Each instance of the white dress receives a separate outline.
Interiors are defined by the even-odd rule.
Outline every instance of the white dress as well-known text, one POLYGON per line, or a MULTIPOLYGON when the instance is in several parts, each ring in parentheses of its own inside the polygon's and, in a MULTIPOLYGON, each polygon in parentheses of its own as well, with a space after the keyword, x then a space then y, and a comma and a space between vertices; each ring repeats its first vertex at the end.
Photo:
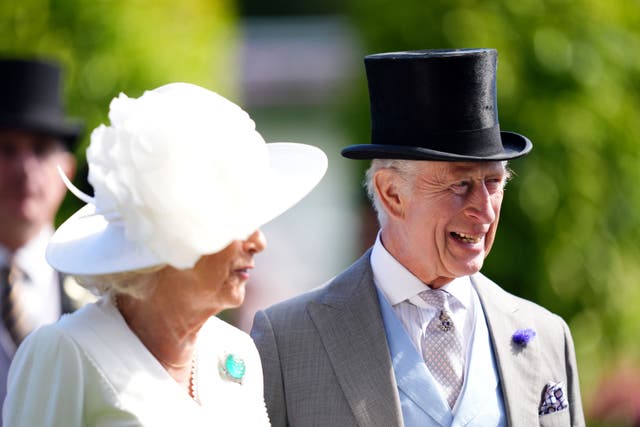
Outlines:
POLYGON ((72 314, 63 316, 57 323, 43 327, 31 334, 20 347, 10 368, 8 383, 8 393, 3 410, 4 427, 19 426, 33 427, 62 426, 69 427, 86 426, 268 426, 269 422, 263 398, 263 379, 259 356, 251 338, 245 333, 215 317, 210 318, 199 332, 196 346, 197 362, 196 379, 200 404, 196 403, 165 370, 129 328, 119 312, 108 299, 105 298, 72 314), (236 368, 244 364, 244 374, 239 380, 240 372, 225 371, 224 366, 229 355, 236 359, 236 368))

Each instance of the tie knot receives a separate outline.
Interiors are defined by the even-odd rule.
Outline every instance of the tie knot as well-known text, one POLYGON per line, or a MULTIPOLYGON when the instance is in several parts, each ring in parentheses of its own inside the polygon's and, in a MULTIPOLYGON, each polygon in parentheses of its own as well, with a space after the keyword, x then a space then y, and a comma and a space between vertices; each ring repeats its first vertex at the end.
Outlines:
POLYGON ((430 305, 438 309, 443 310, 449 311, 447 300, 447 296, 448 294, 444 291, 437 289, 428 289, 419 293, 420 298, 422 299, 430 305))

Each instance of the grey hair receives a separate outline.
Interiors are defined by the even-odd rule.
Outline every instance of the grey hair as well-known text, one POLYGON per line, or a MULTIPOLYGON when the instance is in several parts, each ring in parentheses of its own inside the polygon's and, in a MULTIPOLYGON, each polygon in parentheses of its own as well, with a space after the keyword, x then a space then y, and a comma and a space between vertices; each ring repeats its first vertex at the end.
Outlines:
POLYGON ((400 178, 402 183, 400 190, 406 194, 411 191, 415 180, 416 172, 416 166, 420 161, 397 159, 373 159, 370 166, 366 172, 365 177, 364 186, 367 191, 368 196, 372 203, 373 207, 376 212, 379 224, 381 227, 385 225, 388 219, 387 214, 381 202, 374 183, 374 177, 378 171, 385 169, 392 169, 400 178))
MULTIPOLYGON (((387 224, 388 218, 387 214, 381 202, 374 183, 374 177, 378 171, 385 169, 392 169, 401 180, 400 191, 406 194, 412 191, 417 173, 417 166, 423 161, 417 160, 391 159, 373 159, 370 166, 367 170, 365 175, 365 179, 363 184, 372 203, 373 207, 376 212, 380 228, 387 224)), ((508 161, 502 161, 506 174, 505 184, 512 177, 513 173, 508 165, 508 161)))
POLYGON ((146 298, 151 292, 156 282, 157 277, 160 271, 164 269, 167 265, 160 265, 131 271, 99 275, 81 275, 75 276, 76 281, 82 286, 88 289, 99 296, 108 295, 114 297, 120 294, 127 295, 135 298, 142 299, 146 298))

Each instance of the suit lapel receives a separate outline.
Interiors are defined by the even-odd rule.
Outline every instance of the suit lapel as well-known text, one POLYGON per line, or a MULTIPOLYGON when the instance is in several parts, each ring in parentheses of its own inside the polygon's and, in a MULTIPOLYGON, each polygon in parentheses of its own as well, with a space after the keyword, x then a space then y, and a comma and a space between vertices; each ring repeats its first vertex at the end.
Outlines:
POLYGON ((525 310, 520 310, 517 299, 500 288, 481 274, 472 275, 472 280, 481 301, 489 330, 498 367, 508 420, 510 425, 522 425, 523 420, 538 420, 537 409, 540 401, 540 397, 531 385, 539 383, 539 378, 542 374, 540 364, 540 350, 535 339, 525 347, 519 347, 512 342, 512 334, 519 329, 531 328, 535 322, 525 310))
POLYGON ((402 418, 399 400, 378 301, 369 262, 370 250, 344 274, 334 280, 329 289, 322 299, 309 304, 308 311, 322 341, 335 372, 336 377, 357 420, 362 426, 377 425, 402 426, 402 418))

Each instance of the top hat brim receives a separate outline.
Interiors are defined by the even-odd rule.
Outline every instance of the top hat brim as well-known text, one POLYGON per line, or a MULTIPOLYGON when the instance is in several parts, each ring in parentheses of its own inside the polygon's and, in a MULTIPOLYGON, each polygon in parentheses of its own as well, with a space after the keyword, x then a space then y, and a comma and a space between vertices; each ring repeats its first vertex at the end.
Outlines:
POLYGON ((17 129, 41 134, 58 138, 62 140, 69 149, 73 148, 84 128, 82 124, 71 121, 64 121, 43 117, 32 117, 5 115, 0 118, 0 128, 11 129, 17 129))
POLYGON ((421 160, 444 161, 499 161, 515 159, 526 155, 532 150, 532 143, 527 137, 513 132, 501 131, 500 136, 502 143, 502 151, 494 154, 479 156, 481 155, 466 155, 440 151, 418 146, 395 145, 379 144, 358 144, 345 147, 341 152, 342 156, 351 159, 361 160, 384 159, 421 160))

